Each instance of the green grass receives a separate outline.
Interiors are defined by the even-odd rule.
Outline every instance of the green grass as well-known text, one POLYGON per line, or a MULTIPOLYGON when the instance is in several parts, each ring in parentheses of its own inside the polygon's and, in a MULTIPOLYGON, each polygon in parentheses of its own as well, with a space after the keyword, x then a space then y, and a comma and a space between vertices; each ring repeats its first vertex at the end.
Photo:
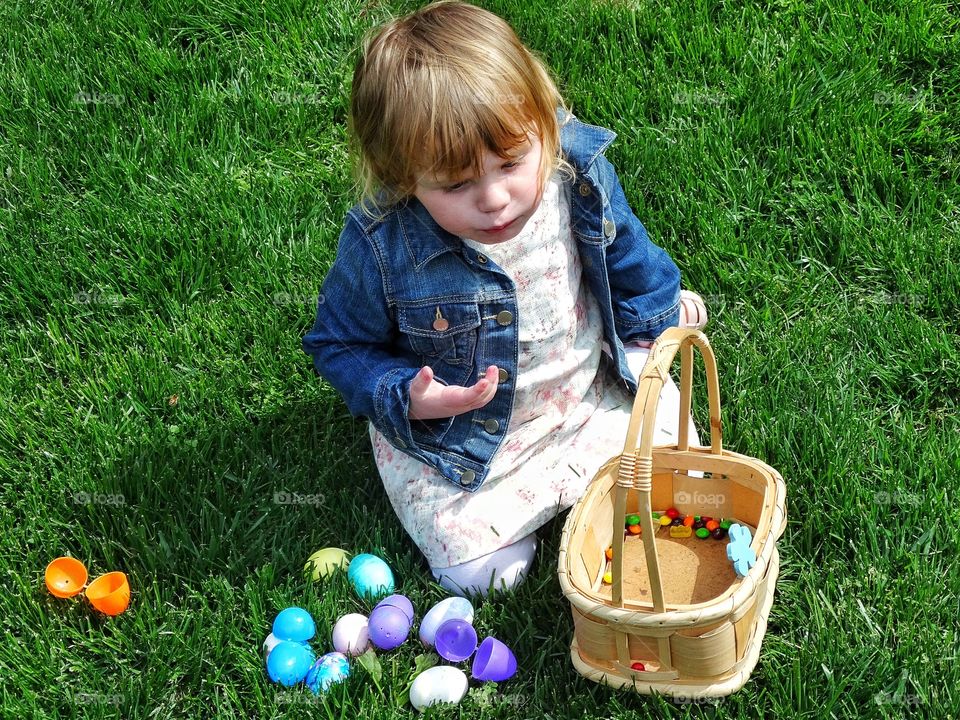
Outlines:
MULTIPOLYGON (((444 596, 391 511, 373 465, 364 424, 351 419, 333 389, 318 379, 298 346, 353 193, 345 150, 345 109, 354 48, 365 29, 414 3, 272 2, 9 2, 0 5, 4 62, 0 74, 0 310, 3 322, 0 350, 0 524, 3 528, 0 716, 9 717, 411 717, 411 706, 396 706, 417 655, 412 643, 383 656, 381 688, 361 670, 324 700, 269 683, 258 650, 276 611, 292 603, 308 607, 320 621, 318 648, 341 613, 366 610, 341 577, 324 586, 308 584, 299 571, 311 551, 329 545, 382 554, 420 610, 444 596), (82 600, 55 600, 43 589, 43 566, 63 553, 81 558, 92 573, 125 570, 134 588, 131 610, 116 619, 99 618, 82 600), (310 495, 314 503, 276 503, 283 492, 310 495)), ((568 661, 572 621, 555 573, 562 517, 544 528, 535 574, 519 590, 480 605, 477 625, 514 644, 523 671, 488 700, 472 695, 458 708, 431 710, 429 717, 640 718, 689 717, 954 717, 960 710, 958 657, 960 452, 960 301, 960 56, 955 3, 778 2, 739 4, 504 0, 490 3, 551 66, 580 119, 613 128, 620 136, 610 152, 639 218, 682 267, 684 285, 706 295, 721 377, 726 447, 769 461, 787 480, 790 524, 781 542, 782 572, 758 668, 746 688, 724 701, 691 706, 609 690, 580 678, 568 661)))

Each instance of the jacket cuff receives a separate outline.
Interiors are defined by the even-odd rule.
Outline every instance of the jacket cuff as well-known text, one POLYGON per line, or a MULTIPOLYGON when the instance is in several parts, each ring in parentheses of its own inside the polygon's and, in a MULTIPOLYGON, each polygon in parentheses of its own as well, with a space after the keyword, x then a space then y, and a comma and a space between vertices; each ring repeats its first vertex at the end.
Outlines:
POLYGON ((671 307, 655 316, 640 322, 631 322, 620 319, 617 323, 617 330, 622 342, 626 343, 641 340, 654 340, 668 328, 678 326, 680 319, 680 303, 679 298, 671 307))
POLYGON ((420 369, 402 367, 390 371, 381 377, 376 387, 374 398, 375 414, 377 428, 385 438, 398 449, 405 450, 415 445, 409 418, 409 385, 420 369))
POLYGON ((409 387, 420 368, 398 368, 390 371, 380 379, 375 392, 375 404, 376 416, 380 420, 374 424, 386 440, 399 449, 423 461, 421 446, 436 447, 453 422, 454 417, 425 420, 410 420, 409 415, 409 387))

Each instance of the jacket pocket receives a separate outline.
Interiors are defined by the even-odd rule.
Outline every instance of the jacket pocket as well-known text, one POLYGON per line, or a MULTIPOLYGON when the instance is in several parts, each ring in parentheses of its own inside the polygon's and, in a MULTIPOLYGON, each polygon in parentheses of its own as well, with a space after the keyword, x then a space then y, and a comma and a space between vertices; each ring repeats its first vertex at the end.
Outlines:
POLYGON ((398 322, 400 331, 405 335, 413 351, 431 361, 455 366, 471 364, 475 353, 480 322, 479 306, 474 302, 438 302, 428 305, 398 306, 398 322))

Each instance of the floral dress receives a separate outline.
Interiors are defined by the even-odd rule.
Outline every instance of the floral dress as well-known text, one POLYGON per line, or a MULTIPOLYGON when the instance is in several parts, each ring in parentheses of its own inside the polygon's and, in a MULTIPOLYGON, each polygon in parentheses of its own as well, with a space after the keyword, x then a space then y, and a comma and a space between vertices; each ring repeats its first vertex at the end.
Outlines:
MULTIPOLYGON (((370 433, 376 463, 391 504, 404 527, 434 569, 462 564, 516 542, 574 504, 602 464, 621 452, 634 399, 606 368, 606 358, 602 359, 603 325, 598 303, 581 279, 580 258, 569 226, 569 185, 560 182, 555 174, 545 188, 540 205, 517 238, 489 246, 461 238, 486 255, 511 277, 516 287, 519 342, 519 359, 513 411, 505 439, 492 461, 487 479, 474 494, 457 488, 433 468, 395 449, 371 424, 370 433)), ((665 424, 659 415, 655 443, 674 443, 678 414, 664 414, 665 424)))

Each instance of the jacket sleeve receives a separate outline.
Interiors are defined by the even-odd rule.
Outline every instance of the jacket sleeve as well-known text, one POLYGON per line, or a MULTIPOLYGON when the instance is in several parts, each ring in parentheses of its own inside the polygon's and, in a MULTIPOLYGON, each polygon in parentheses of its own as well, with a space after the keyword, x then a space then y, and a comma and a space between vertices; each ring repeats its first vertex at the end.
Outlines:
POLYGON ((606 194, 616 221, 616 236, 607 248, 606 255, 616 331, 622 342, 654 339, 669 327, 678 325, 680 309, 680 272, 673 260, 664 250, 651 241, 645 228, 630 207, 613 166, 603 155, 598 155, 595 162, 600 182, 606 194))
POLYGON ((409 384, 420 368, 416 358, 404 356, 394 343, 397 333, 392 312, 387 302, 378 258, 372 245, 354 219, 349 218, 340 238, 336 257, 321 287, 314 325, 302 340, 303 350, 312 357, 317 372, 339 391, 352 415, 370 419, 378 429, 394 442, 398 439, 413 444, 408 416, 409 400, 409 384))

